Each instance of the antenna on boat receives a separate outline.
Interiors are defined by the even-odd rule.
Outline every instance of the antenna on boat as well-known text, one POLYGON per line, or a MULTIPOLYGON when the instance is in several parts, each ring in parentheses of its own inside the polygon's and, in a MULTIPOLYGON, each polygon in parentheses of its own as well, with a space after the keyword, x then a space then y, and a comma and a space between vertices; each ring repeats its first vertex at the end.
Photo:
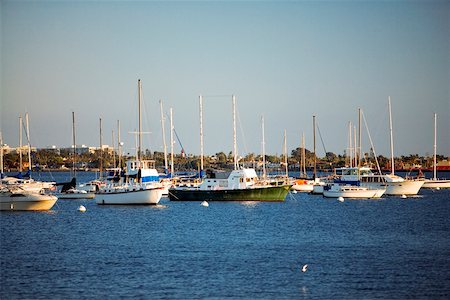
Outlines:
POLYGON ((167 149, 165 133, 164 117, 163 112, 163 105, 162 100, 159 100, 160 106, 161 119, 162 135, 163 144, 164 156, 165 170, 167 173, 168 168, 167 153, 167 149))
POLYGON ((392 118, 391 103, 391 99, 389 95, 388 100, 389 119, 390 141, 390 145, 391 157, 391 174, 394 175, 394 167, 395 169, 394 162, 394 158, 393 139, 392 118))
POLYGON ((203 149, 203 99, 201 94, 199 97, 199 106, 200 124, 200 169, 199 176, 202 177, 202 175, 204 167, 203 156, 204 156, 203 149))
POLYGON ((234 158, 234 170, 238 170, 237 151, 236 130, 236 100, 234 95, 232 95, 232 103, 233 121, 233 152, 234 158))

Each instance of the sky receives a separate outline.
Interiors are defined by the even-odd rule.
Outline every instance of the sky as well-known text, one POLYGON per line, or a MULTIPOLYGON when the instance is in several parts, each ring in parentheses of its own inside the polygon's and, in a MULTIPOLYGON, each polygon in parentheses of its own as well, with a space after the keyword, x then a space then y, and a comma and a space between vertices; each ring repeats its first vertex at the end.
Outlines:
POLYGON ((196 2, 112 1, 19 1, 0 0, 1 128, 4 142, 14 148, 19 142, 19 116, 29 112, 31 145, 40 148, 49 146, 68 147, 72 144, 72 110, 75 114, 76 143, 97 147, 100 142, 99 118, 102 119, 102 144, 111 144, 120 119, 121 139, 125 153, 134 153, 136 146, 134 131, 138 128, 138 79, 142 79, 143 95, 143 146, 153 151, 163 151, 159 99, 163 102, 167 145, 169 145, 169 108, 173 108, 173 124, 179 138, 174 145, 174 153, 179 153, 182 145, 187 154, 200 154, 199 95, 203 95, 204 153, 211 154, 233 150, 232 95, 236 96, 238 153, 242 156, 262 152, 262 133, 261 116, 264 116, 266 154, 282 154, 285 129, 288 151, 299 147, 303 131, 307 149, 313 150, 312 118, 315 114, 318 129, 316 146, 318 155, 323 156, 325 151, 343 154, 348 145, 348 123, 358 124, 358 108, 362 109, 368 130, 362 125, 362 151, 369 152, 370 146, 367 130, 371 136, 376 154, 390 156, 388 97, 392 99, 394 156, 414 154, 433 155, 434 113, 438 114, 438 154, 450 155, 450 1, 200 1, 196 2))

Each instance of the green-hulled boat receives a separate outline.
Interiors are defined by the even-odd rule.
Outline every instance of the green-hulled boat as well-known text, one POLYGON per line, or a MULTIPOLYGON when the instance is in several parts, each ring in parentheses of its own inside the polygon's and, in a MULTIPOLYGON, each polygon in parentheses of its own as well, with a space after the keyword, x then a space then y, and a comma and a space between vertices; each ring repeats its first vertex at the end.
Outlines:
POLYGON ((169 189, 169 197, 171 201, 256 201, 279 202, 284 200, 289 191, 291 185, 278 185, 262 184, 258 183, 258 179, 254 169, 242 169, 235 170, 230 173, 213 173, 207 178, 197 187, 177 187, 169 189))

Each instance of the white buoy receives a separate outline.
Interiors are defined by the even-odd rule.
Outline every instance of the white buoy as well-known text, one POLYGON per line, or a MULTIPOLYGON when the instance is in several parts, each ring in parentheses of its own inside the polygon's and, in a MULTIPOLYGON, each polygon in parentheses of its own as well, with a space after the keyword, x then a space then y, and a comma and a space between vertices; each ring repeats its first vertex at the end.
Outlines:
POLYGON ((78 208, 78 211, 81 212, 86 212, 86 208, 82 205, 81 204, 78 208))
POLYGON ((440 187, 436 187, 436 190, 440 190, 440 187))
POLYGON ((338 200, 340 202, 344 202, 344 199, 342 196, 338 197, 337 201, 338 200))
POLYGON ((207 201, 203 201, 201 204, 201 206, 208 207, 209 205, 207 201))
POLYGON ((303 266, 301 270, 302 272, 306 272, 308 267, 308 265, 306 264, 304 265, 303 266))
POLYGON ((406 199, 407 197, 407 196, 403 194, 401 197, 402 199, 406 199))
POLYGON ((292 193, 295 194, 298 192, 296 190, 292 190, 292 193))

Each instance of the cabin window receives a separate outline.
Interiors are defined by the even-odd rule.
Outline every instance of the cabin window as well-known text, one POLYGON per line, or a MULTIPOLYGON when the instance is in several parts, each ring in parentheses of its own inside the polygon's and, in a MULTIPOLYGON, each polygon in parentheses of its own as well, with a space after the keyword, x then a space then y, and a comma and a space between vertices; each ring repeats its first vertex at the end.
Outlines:
POLYGON ((240 178, 240 183, 243 183, 243 178, 240 178))
POLYGON ((250 178, 246 178, 246 182, 250 182, 251 179, 250 178))

